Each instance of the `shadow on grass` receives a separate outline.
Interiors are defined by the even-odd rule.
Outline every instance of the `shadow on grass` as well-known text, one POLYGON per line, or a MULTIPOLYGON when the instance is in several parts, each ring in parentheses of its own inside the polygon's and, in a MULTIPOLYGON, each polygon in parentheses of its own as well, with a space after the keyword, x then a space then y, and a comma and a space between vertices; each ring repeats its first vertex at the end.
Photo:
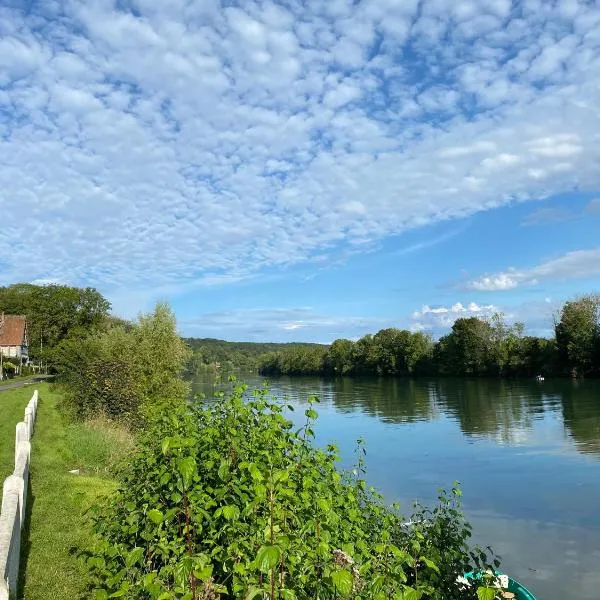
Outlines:
POLYGON ((27 501, 25 513, 25 519, 21 534, 21 545, 20 552, 19 573, 17 587, 17 598, 22 599, 25 586, 25 575, 29 558, 31 546, 30 531, 32 508, 35 501, 35 495, 33 492, 31 481, 31 473, 29 474, 27 488, 27 501))

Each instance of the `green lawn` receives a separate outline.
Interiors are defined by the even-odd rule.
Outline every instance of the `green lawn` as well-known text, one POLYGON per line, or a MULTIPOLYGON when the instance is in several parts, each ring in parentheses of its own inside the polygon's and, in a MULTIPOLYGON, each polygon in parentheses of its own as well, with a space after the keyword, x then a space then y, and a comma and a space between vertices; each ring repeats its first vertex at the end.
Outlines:
POLYGON ((15 428, 17 423, 23 420, 25 408, 34 391, 34 387, 28 387, 24 388, 1 392, 0 393, 0 487, 5 478, 13 472, 14 468, 14 456, 15 428))
MULTIPOLYGON (((32 443, 32 458, 30 482, 29 521, 23 540, 22 569, 20 597, 26 600, 74 600, 91 596, 85 591, 88 580, 84 564, 77 556, 78 550, 89 545, 91 533, 83 512, 99 497, 114 488, 115 482, 107 473, 109 464, 119 453, 117 446, 131 444, 122 433, 117 434, 109 427, 105 430, 105 424, 74 424, 67 422, 56 406, 61 396, 48 384, 37 384, 40 394, 35 432, 32 443), (70 474, 70 469, 81 469, 80 474, 70 474)), ((24 406, 33 391, 31 387, 25 390, 0 393, 0 402, 24 406)), ((15 420, 20 415, 15 411, 15 420)))
POLYGON ((12 383, 25 381, 33 379, 33 375, 25 375, 23 376, 18 376, 0 381, 0 390, 3 385, 8 385, 12 383))

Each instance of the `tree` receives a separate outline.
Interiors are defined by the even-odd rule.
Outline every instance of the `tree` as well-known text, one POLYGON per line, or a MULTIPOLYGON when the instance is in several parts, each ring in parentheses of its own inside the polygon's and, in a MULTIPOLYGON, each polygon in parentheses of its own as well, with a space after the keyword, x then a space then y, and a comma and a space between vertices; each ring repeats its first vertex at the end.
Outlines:
POLYGON ((453 325, 451 333, 444 339, 444 350, 446 355, 443 360, 448 365, 454 365, 453 373, 464 375, 476 375, 485 373, 488 366, 492 334, 492 328, 489 323, 475 317, 457 319, 453 325))
POLYGON ((512 327, 507 325, 504 320, 504 315, 500 313, 495 313, 490 320, 490 366, 496 374, 501 376, 508 372, 515 372, 519 367, 519 351, 524 328, 523 323, 516 323, 512 327))
POLYGON ((410 332, 403 329, 400 336, 400 350, 399 357, 400 373, 410 375, 419 371, 423 371, 429 368, 428 362, 431 356, 433 348, 433 342, 430 336, 421 332, 410 332))
POLYGON ((355 343, 347 339, 338 339, 333 342, 328 350, 326 359, 328 370, 330 370, 337 375, 346 375, 352 372, 355 369, 354 360, 355 343))
POLYGON ((376 363, 374 349, 374 338, 372 334, 367 334, 359 339, 354 346, 354 358, 355 372, 359 374, 374 374, 377 372, 376 367, 376 363))
POLYGON ((373 338, 373 353, 378 373, 384 375, 392 375, 397 374, 399 367, 399 352, 401 341, 401 331, 395 328, 387 328, 379 331, 373 338))
POLYGON ((556 339, 560 360, 563 367, 574 375, 586 375, 600 372, 600 295, 590 295, 566 303, 562 310, 559 321, 555 327, 556 339))
POLYGON ((141 315, 134 323, 127 326, 115 323, 104 330, 78 338, 70 336, 61 343, 56 352, 56 366, 61 384, 65 386, 67 393, 67 403, 74 415, 81 418, 103 412, 112 418, 134 422, 143 413, 145 408, 162 406, 166 403, 182 402, 186 397, 190 387, 180 378, 189 357, 189 350, 177 333, 174 314, 166 304, 158 304, 152 313, 141 315))
POLYGON ((76 334, 77 330, 85 334, 104 326, 111 304, 94 288, 79 288, 61 285, 51 285, 41 286, 23 283, 19 283, 5 287, 0 287, 0 311, 12 314, 23 314, 27 317, 30 347, 29 354, 33 359, 53 360, 53 353, 56 348, 67 336, 76 334))

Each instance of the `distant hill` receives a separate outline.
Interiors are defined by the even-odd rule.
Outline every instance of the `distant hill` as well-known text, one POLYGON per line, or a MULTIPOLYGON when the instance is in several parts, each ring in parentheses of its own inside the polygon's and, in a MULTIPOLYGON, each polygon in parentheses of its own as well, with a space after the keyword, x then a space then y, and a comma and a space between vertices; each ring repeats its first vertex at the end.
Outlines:
POLYGON ((233 342, 211 338, 184 338, 184 340, 193 351, 193 355, 189 365, 188 374, 192 375, 212 367, 218 362, 223 368, 232 368, 253 371, 258 369, 258 357, 264 354, 272 352, 279 352, 293 348, 305 348, 326 347, 325 345, 312 343, 303 343, 233 342))

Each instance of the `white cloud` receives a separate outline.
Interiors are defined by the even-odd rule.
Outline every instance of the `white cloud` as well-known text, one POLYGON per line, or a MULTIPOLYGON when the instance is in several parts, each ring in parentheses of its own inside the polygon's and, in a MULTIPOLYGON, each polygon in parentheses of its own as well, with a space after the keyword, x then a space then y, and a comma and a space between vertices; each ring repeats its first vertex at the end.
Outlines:
POLYGON ((561 280, 594 277, 600 275, 600 247, 596 249, 573 251, 554 259, 549 260, 529 269, 521 269, 511 268, 504 272, 483 276, 468 283, 467 288, 479 291, 499 291, 511 289, 525 285, 535 285, 543 280, 561 280))
MULTIPOLYGON (((53 3, 37 3, 28 11, 0 7, 0 255, 4 258, 0 281, 50 279, 100 287, 105 291, 175 289, 196 284, 226 284, 270 267, 311 260, 343 245, 368 248, 380 238, 439 221, 462 217, 506 203, 543 197, 571 189, 599 190, 600 64, 597 30, 600 11, 591 3, 579 4, 576 10, 549 3, 515 5, 507 0, 462 3, 373 0, 369 2, 285 3, 235 3, 135 0, 135 12, 117 8, 103 0, 74 0, 59 8, 53 3)), ((514 272, 487 285, 510 285, 514 272)))
POLYGON ((367 333, 372 333, 386 325, 386 319, 369 317, 323 315, 308 307, 298 307, 296 308, 264 308, 242 309, 209 313, 190 319, 184 319, 179 323, 185 333, 189 336, 256 341, 314 341, 324 343, 329 343, 340 337, 354 336, 359 337, 367 333))
POLYGON ((472 302, 465 304, 458 302, 450 306, 443 306, 433 307, 426 305, 412 314, 412 329, 418 331, 430 330, 438 332, 450 328, 458 318, 478 317, 483 318, 489 317, 495 313, 501 311, 498 307, 492 304, 482 305, 472 302))

